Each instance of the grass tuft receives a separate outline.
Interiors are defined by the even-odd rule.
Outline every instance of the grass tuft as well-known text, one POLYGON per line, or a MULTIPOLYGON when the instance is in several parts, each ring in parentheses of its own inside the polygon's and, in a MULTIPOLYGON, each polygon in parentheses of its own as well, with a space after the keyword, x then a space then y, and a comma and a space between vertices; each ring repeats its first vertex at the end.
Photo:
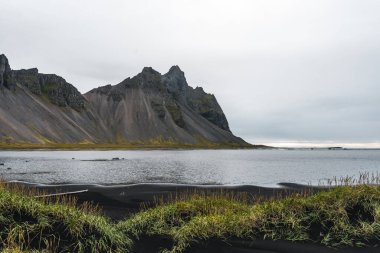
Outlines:
POLYGON ((18 187, 3 183, 0 183, 0 248, 5 252, 18 252, 40 250, 44 250, 50 252, 124 252, 129 248, 132 243, 124 234, 119 231, 110 223, 108 219, 98 214, 98 208, 94 207, 89 204, 77 207, 75 200, 71 198, 37 198, 33 197, 37 192, 33 190, 18 187))
POLYGON ((356 186, 340 186, 314 194, 297 194, 287 197, 256 202, 252 204, 241 200, 222 195, 205 195, 195 194, 184 199, 178 199, 170 203, 160 204, 156 207, 137 214, 129 219, 121 222, 116 226, 127 235, 135 240, 144 237, 157 237, 168 238, 174 243, 171 247, 164 250, 164 252, 182 252, 200 242, 206 242, 212 240, 227 240, 237 238, 247 240, 280 240, 309 242, 322 244, 331 247, 361 247, 374 244, 379 242, 380 228, 380 186, 358 185, 356 186))

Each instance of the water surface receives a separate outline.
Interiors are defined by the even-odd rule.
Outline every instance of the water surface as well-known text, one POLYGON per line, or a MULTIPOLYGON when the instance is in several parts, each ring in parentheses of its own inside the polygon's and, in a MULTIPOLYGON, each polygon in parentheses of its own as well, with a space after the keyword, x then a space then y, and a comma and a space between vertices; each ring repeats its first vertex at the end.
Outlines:
POLYGON ((273 186, 281 182, 307 183, 317 184, 321 180, 328 178, 344 176, 355 176, 361 172, 380 173, 380 150, 160 150, 138 151, 0 151, 0 163, 4 163, 4 166, 0 166, 0 176, 7 180, 17 180, 38 183, 56 184, 67 183, 90 184, 117 184, 150 183, 210 184, 217 184, 240 185, 244 184, 266 186, 273 186), (102 159, 108 161, 88 161, 102 159), (120 159, 112 161, 116 157, 120 159))

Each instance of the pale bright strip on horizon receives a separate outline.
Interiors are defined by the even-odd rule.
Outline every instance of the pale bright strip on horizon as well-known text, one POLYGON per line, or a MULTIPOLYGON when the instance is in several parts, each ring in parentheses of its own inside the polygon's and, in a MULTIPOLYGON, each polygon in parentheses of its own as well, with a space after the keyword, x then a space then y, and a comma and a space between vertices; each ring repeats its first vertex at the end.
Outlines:
POLYGON ((264 142, 259 144, 270 146, 284 148, 322 148, 335 147, 364 149, 376 149, 380 148, 380 142, 364 143, 349 143, 327 142, 305 142, 301 141, 297 142, 297 141, 293 142, 289 141, 290 142, 286 141, 282 142, 264 142))

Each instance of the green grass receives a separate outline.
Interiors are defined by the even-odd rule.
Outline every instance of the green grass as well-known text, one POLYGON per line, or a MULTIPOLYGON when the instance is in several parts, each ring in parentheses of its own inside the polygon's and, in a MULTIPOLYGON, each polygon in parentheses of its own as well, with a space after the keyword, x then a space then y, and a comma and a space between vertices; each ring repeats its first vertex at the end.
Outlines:
MULTIPOLYGON (((0 139, 0 150, 9 149, 7 150, 18 149, 28 150, 39 149, 84 149, 88 150, 97 149, 126 149, 130 150, 137 149, 240 149, 244 148, 253 149, 259 149, 272 148, 264 145, 254 145, 247 143, 225 142, 212 142, 200 136, 194 136, 198 143, 185 143, 169 138, 165 138, 161 136, 147 140, 126 141, 120 132, 117 136, 115 143, 94 143, 86 140, 76 143, 58 143, 39 135, 38 138, 41 143, 36 143, 18 142, 7 136, 0 139)), ((33 127, 29 127, 33 130, 33 127)))
POLYGON ((13 247, 15 248, 7 248, 1 251, 1 253, 46 253, 47 251, 32 250, 30 251, 24 251, 17 247, 13 247))
MULTIPOLYGON (((133 252, 133 246, 139 239, 154 237, 167 239, 173 243, 166 248, 165 252, 183 252, 194 245, 212 240, 228 241, 233 239, 252 240, 280 240, 315 243, 331 247, 360 247, 377 245, 380 241, 380 186, 366 184, 373 182, 366 177, 357 185, 342 185, 315 193, 306 192, 284 197, 276 196, 271 199, 253 198, 247 194, 236 195, 229 192, 217 192, 197 191, 178 195, 167 201, 157 200, 155 207, 143 207, 143 210, 118 223, 112 222, 101 214, 98 209, 89 204, 78 207, 74 200, 67 198, 52 199, 48 198, 34 198, 41 193, 30 190, 14 188, 0 182, 0 252, 6 253, 11 252, 133 252)), ((342 180, 344 184, 348 184, 348 180, 342 180)))
POLYGON ((5 250, 2 252, 30 252, 37 250, 51 252, 124 252, 130 246, 131 242, 128 238, 104 217, 98 213, 97 209, 88 204, 78 208, 73 200, 64 198, 56 199, 39 199, 32 196, 39 193, 29 190, 11 189, 6 184, 0 183, 0 250, 5 250))
POLYGON ((255 204, 250 204, 242 199, 219 195, 192 194, 185 200, 178 200, 173 203, 161 204, 156 207, 137 214, 133 217, 118 224, 118 228, 131 238, 137 239, 145 236, 152 237, 157 236, 174 241, 172 248, 165 249, 165 252, 183 252, 196 243, 211 240, 226 240, 236 238, 251 240, 259 239, 272 240, 281 240, 318 243, 331 247, 361 247, 367 245, 372 245, 380 239, 380 186, 359 185, 361 186, 342 186, 308 196, 308 194, 301 194, 279 199, 261 201, 255 204))

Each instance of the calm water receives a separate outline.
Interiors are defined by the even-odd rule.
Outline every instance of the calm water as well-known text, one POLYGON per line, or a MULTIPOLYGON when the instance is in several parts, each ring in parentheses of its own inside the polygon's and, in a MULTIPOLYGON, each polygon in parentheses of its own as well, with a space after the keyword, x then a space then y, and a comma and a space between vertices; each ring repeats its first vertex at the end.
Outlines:
POLYGON ((247 184, 267 186, 273 186, 281 182, 311 183, 317 184, 319 180, 338 176, 357 175, 361 172, 380 172, 380 150, 338 150, 334 151, 322 150, 178 150, 174 151, 31 151, 0 151, 0 163, 6 164, 0 167, 0 176, 8 180, 18 180, 39 183, 55 184, 60 183, 78 183, 121 184, 144 183, 172 183, 195 184, 247 184), (121 159, 116 161, 82 161, 97 159, 111 159, 116 157, 121 159))

